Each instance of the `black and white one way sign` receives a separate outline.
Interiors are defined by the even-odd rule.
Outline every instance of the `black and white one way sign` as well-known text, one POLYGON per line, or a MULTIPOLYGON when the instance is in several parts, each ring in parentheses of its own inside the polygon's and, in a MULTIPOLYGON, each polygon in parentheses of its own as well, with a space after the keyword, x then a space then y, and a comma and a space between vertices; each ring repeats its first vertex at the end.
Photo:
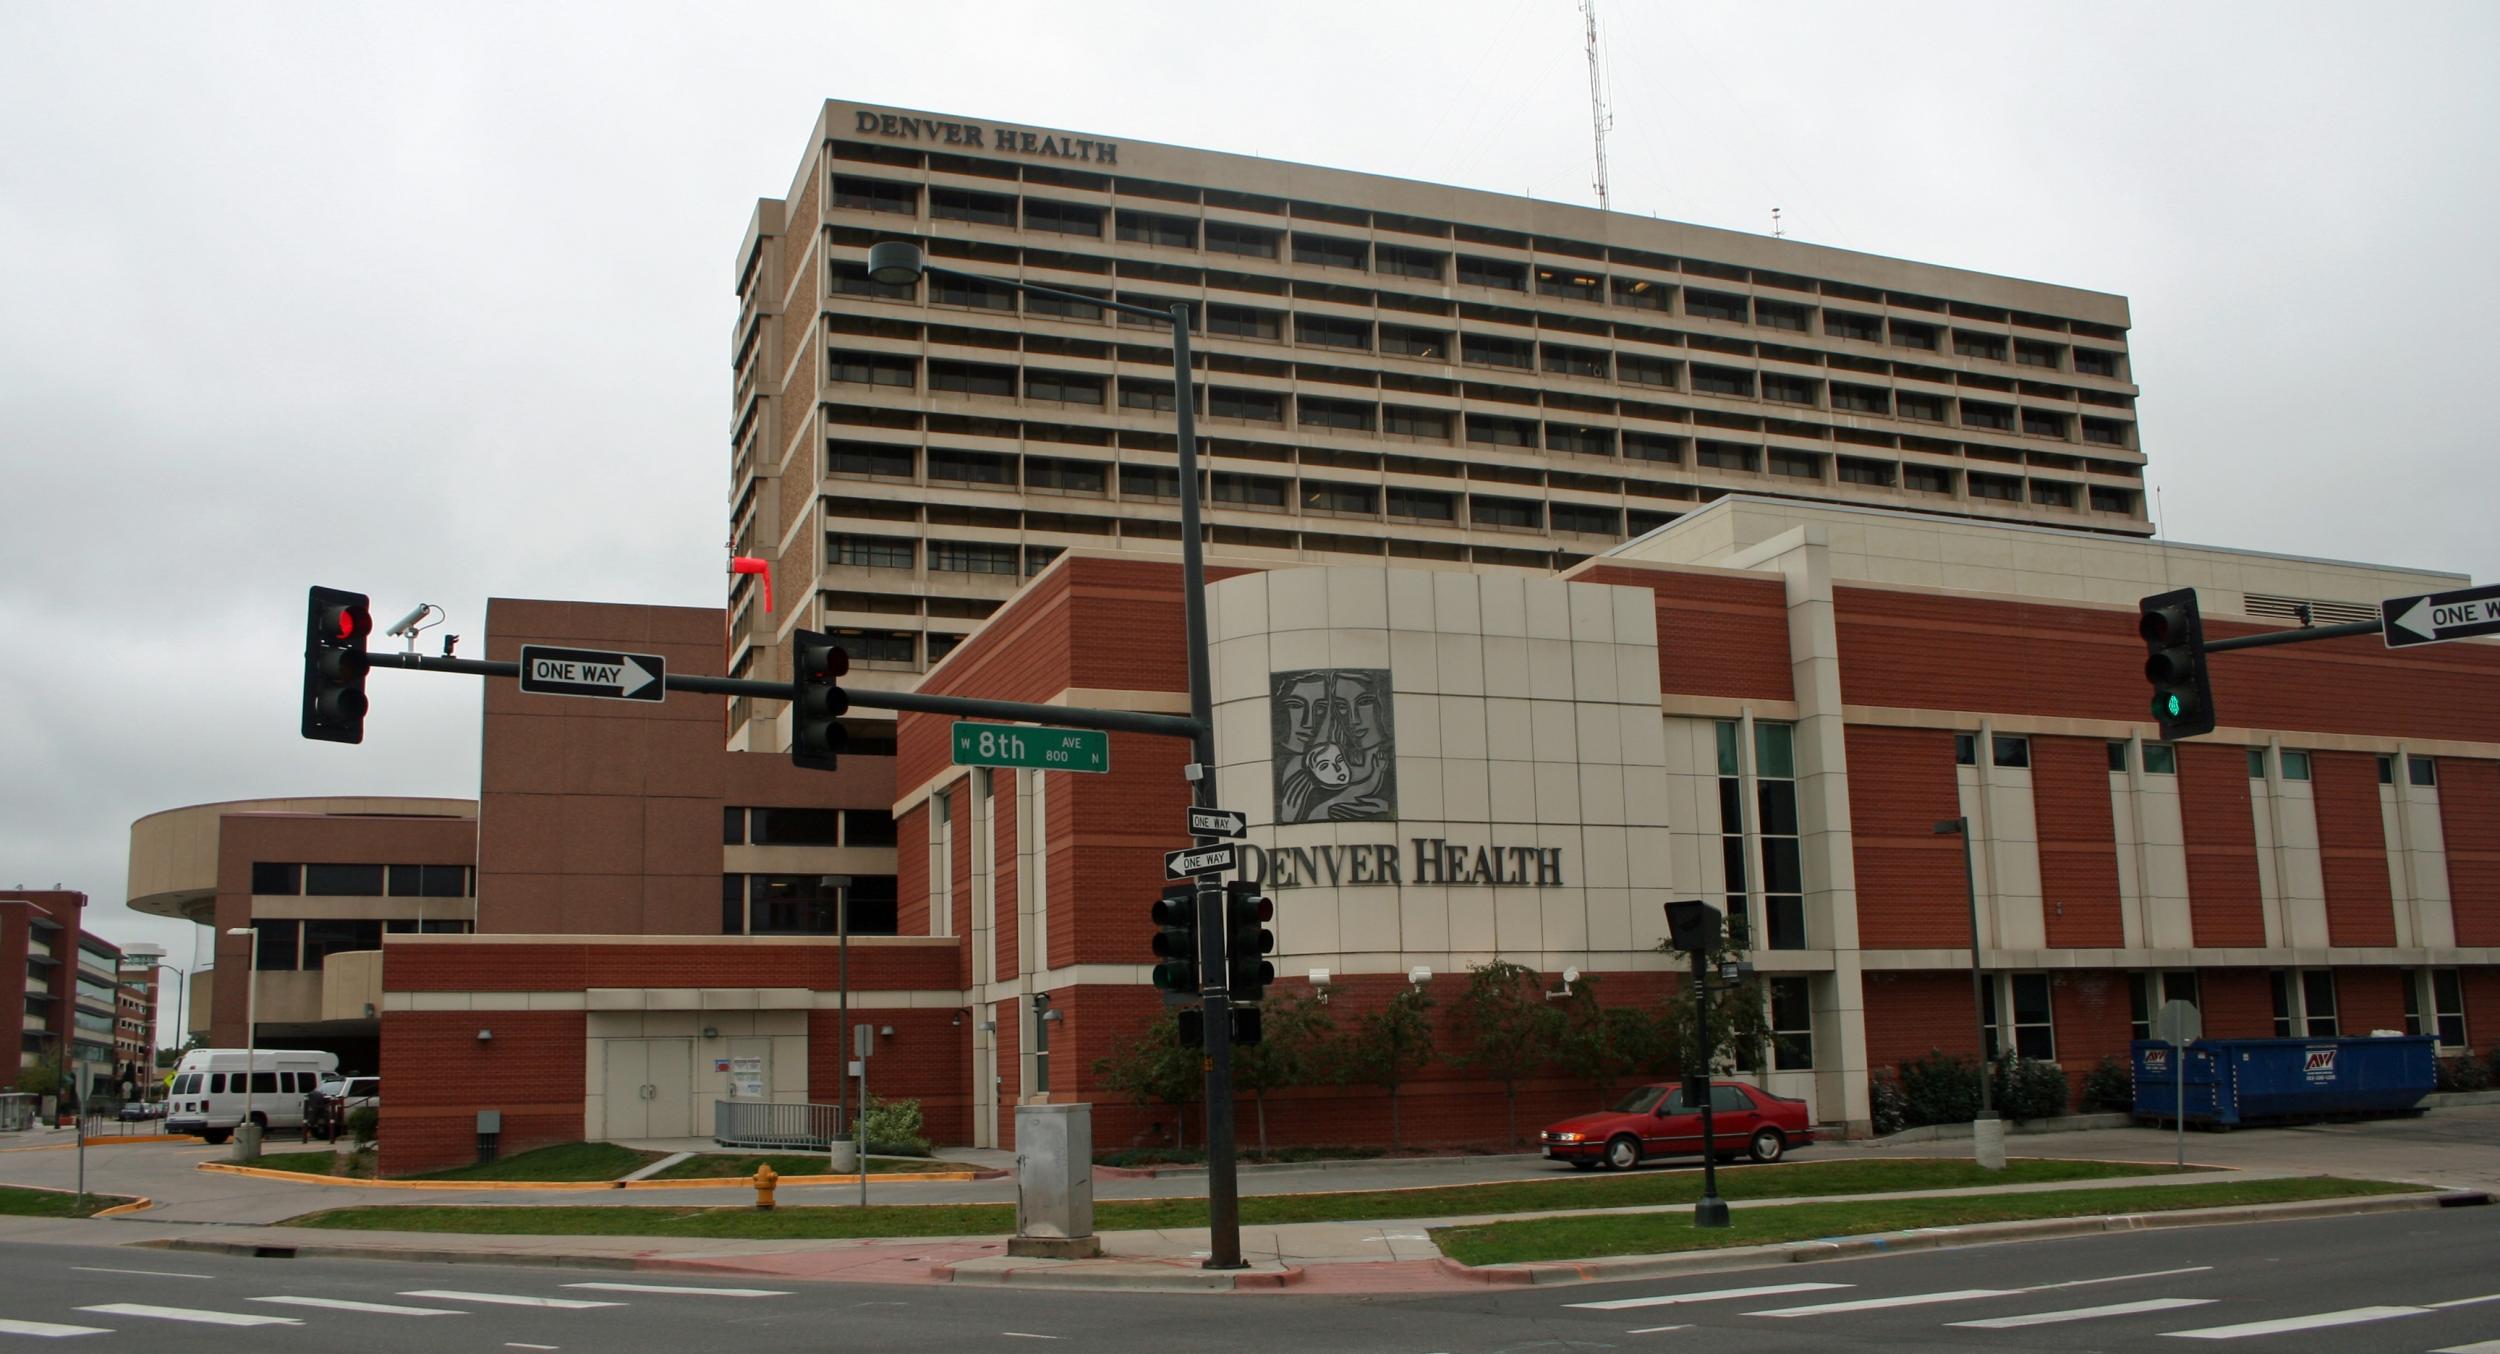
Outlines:
POLYGON ((2500 584, 2436 594, 2418 595, 2386 599, 2380 603, 2384 644, 2391 649, 2500 633, 2500 584))
POLYGON ((524 645, 521 651, 519 686, 523 693, 658 702, 665 698, 665 660, 654 655, 524 645))

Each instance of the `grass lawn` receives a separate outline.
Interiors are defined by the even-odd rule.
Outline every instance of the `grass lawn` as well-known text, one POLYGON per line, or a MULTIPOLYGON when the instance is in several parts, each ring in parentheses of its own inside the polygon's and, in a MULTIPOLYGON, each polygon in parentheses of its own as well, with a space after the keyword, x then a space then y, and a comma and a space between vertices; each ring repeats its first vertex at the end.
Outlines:
MULTIPOLYGON (((604 1143, 571 1143, 548 1146, 510 1156, 488 1165, 471 1165, 406 1178, 419 1180, 466 1181, 574 1181, 594 1183, 611 1181, 662 1158, 663 1154, 604 1143)), ((372 1156, 349 1157, 324 1150, 267 1154, 254 1163, 261 1168, 321 1176, 372 1177, 372 1156)))
MULTIPOLYGON (((769 1215, 742 1208, 572 1207, 457 1207, 387 1206, 334 1210, 291 1219, 287 1225, 332 1228, 554 1235, 577 1234, 794 1238, 998 1235, 1013 1231, 1012 1205, 903 1205, 833 1208, 786 1206, 769 1215)), ((1699 1198, 1700 1171, 1674 1170, 1403 1190, 1242 1197, 1239 1211, 1243 1224, 1402 1219, 1681 1203, 1699 1198)), ((1721 1196, 1733 1200, 2019 1184, 2171 1173, 2172 1167, 2100 1162, 2019 1160, 1992 1174, 1960 1159, 1799 1163, 1771 1168, 1737 1168, 1721 1172, 1721 1196)), ((1095 1226, 1104 1231, 1205 1225, 1206 1203, 1200 1198, 1096 1201, 1095 1226)))
POLYGON ((132 1198, 91 1192, 83 1197, 68 1193, 0 1186, 0 1215, 63 1218, 87 1217, 101 1210, 133 1202, 132 1198))
POLYGON ((1729 1229, 1695 1230, 1687 1213, 1552 1218, 1433 1229, 1433 1239, 1446 1256, 1471 1265, 1647 1254, 1781 1242, 1974 1223, 2256 1204, 2420 1191, 2420 1186, 2326 1176, 2139 1188, 2101 1188, 2006 1196, 1960 1196, 1796 1205, 1733 1211, 1729 1229))
MULTIPOLYGON (((761 1165, 769 1164, 778 1176, 831 1174, 826 1155, 811 1153, 764 1153, 760 1154, 700 1154, 681 1161, 649 1178, 662 1179, 727 1179, 750 1180, 761 1165)), ((925 1158, 872 1157, 869 1161, 870 1174, 906 1174, 970 1170, 965 1164, 925 1158)))

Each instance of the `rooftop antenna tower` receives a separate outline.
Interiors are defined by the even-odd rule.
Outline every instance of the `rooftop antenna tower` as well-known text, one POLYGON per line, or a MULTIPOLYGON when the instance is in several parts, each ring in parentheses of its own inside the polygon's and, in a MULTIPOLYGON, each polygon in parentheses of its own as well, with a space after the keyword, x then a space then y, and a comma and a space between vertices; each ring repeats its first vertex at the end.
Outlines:
POLYGON ((1606 146, 1606 137, 1613 121, 1605 97, 1596 13, 1595 0, 1580 0, 1584 19, 1595 154, 1594 185, 1600 210, 1610 210, 1610 188, 1606 146))

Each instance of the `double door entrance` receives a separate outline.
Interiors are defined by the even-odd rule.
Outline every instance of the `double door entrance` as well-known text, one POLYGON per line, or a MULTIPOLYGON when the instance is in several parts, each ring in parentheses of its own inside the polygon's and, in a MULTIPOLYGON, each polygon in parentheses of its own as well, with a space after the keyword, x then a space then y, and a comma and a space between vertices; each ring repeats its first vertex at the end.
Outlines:
POLYGON ((604 1040, 605 1138, 675 1138, 707 1136, 712 1132, 706 1099, 704 1122, 697 1124, 693 1038, 624 1038, 604 1040))

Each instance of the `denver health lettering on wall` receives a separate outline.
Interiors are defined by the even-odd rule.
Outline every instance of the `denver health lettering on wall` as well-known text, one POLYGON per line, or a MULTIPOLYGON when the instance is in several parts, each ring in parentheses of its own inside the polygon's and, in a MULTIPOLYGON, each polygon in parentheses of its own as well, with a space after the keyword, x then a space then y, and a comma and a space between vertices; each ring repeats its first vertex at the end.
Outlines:
POLYGON ((860 109, 856 115, 856 129, 859 134, 980 149, 1106 164, 1117 164, 1118 144, 1020 129, 878 113, 860 109))
POLYGON ((1326 844, 1303 847, 1266 847, 1242 843, 1241 879, 1271 888, 1401 885, 1410 882, 1418 885, 1563 887, 1562 848, 1453 844, 1442 838, 1412 838, 1410 855, 1402 858, 1395 844, 1326 844))

